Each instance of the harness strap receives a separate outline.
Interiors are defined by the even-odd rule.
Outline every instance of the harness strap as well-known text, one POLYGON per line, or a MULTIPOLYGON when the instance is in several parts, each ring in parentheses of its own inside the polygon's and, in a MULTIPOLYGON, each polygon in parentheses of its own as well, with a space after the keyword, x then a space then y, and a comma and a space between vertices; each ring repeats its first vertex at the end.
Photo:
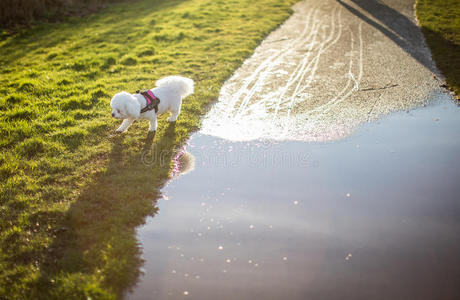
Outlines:
POLYGON ((158 111, 158 106, 160 102, 160 99, 154 95, 152 91, 148 90, 141 91, 139 90, 135 92, 138 93, 140 93, 146 100, 147 104, 146 107, 145 107, 141 109, 141 113, 155 109, 155 113, 159 112, 158 111))

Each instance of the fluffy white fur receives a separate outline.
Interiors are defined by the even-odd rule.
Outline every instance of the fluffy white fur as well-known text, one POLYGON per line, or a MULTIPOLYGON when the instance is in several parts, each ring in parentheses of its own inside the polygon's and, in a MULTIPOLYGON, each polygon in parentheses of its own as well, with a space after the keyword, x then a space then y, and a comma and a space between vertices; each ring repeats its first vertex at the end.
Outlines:
POLYGON ((125 132, 133 122, 138 119, 145 119, 150 121, 149 131, 155 131, 157 128, 157 114, 162 114, 170 110, 171 114, 167 121, 172 122, 176 121, 181 109, 182 99, 194 92, 194 83, 192 79, 179 76, 169 76, 161 79, 156 82, 156 88, 151 89, 155 96, 159 98, 160 102, 158 106, 158 113, 152 110, 140 114, 141 109, 145 107, 147 103, 146 99, 140 94, 131 94, 125 91, 116 94, 111 100, 112 113, 112 117, 124 120, 116 132, 125 132))

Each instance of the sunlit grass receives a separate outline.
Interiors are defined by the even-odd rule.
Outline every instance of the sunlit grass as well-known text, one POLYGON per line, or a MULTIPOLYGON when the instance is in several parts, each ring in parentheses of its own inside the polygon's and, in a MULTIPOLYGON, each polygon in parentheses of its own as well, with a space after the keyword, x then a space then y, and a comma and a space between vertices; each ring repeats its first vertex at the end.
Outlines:
POLYGON ((135 237, 135 227, 143 223, 146 216, 156 213, 155 200, 159 195, 159 189, 168 177, 171 158, 176 150, 200 124, 200 118, 217 97, 221 85, 253 50, 260 41, 289 15, 292 0, 246 0, 220 1, 210 0, 170 1, 140 0, 116 5, 98 14, 83 18, 74 18, 65 23, 37 27, 0 41, 0 243, 0 299, 115 299, 136 282, 142 262, 135 237), (158 131, 155 137, 147 134, 148 122, 138 122, 124 135, 114 135, 118 122, 110 118, 110 96, 121 90, 132 91, 153 86, 155 79, 172 74, 180 74, 194 79, 196 83, 195 93, 184 101, 182 113, 175 126, 167 126, 164 117, 160 118, 158 131))

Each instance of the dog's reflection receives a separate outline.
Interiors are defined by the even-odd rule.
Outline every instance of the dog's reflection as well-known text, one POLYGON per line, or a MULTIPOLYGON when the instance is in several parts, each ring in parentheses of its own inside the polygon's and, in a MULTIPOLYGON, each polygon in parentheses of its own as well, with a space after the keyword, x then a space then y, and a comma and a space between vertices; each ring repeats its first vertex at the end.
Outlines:
POLYGON ((195 157, 190 153, 186 151, 185 147, 182 147, 178 152, 173 159, 173 168, 171 173, 172 177, 178 177, 178 176, 187 174, 194 170, 195 166, 195 157))

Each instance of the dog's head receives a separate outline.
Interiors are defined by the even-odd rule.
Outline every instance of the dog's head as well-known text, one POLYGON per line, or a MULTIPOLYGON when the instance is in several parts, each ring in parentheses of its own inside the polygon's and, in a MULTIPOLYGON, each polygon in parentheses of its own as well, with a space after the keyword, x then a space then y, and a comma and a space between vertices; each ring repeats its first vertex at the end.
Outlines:
POLYGON ((115 95, 111 100, 112 113, 111 114, 113 118, 120 119, 133 118, 135 119, 139 118, 140 112, 140 104, 132 94, 125 92, 120 92, 115 95))

